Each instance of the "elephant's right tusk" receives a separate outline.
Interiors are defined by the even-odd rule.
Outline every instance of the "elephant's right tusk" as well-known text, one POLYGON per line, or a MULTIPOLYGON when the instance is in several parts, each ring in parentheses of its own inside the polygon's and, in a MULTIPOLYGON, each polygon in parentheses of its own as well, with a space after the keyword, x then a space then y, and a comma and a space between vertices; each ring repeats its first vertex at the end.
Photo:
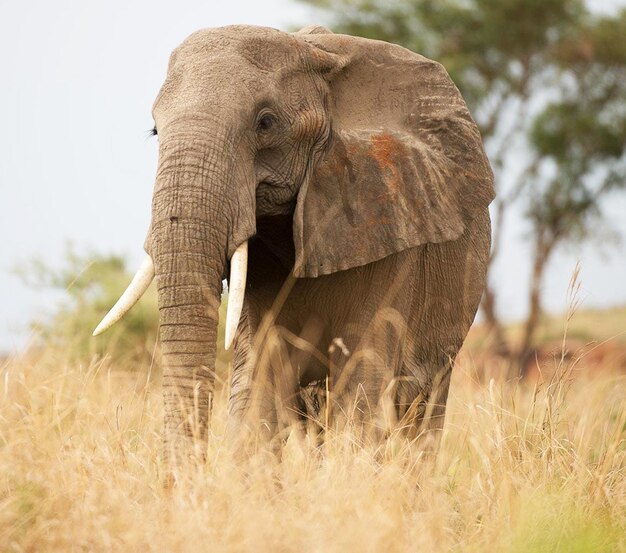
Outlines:
POLYGON ((225 329, 225 349, 229 349, 232 344, 238 325, 241 314, 245 292, 247 271, 248 251, 248 242, 246 241, 239 246, 234 253, 231 259, 231 267, 229 283, 229 291, 225 329))
POLYGON ((119 299, 98 325, 94 331, 92 336, 97 336, 109 328, 123 317, 143 295, 153 279, 155 274, 153 261, 149 255, 147 255, 128 287, 119 299))

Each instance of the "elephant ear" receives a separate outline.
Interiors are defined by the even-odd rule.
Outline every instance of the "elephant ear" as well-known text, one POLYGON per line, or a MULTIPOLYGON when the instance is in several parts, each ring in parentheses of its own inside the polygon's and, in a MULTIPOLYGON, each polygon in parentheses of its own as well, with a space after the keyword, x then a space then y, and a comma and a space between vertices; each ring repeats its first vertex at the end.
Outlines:
POLYGON ((461 236, 470 221, 488 206, 494 196, 493 175, 484 151, 480 134, 458 90, 440 64, 396 45, 384 42, 330 33, 317 26, 307 34, 305 29, 296 35, 313 49, 313 57, 333 60, 334 66, 325 73, 330 88, 329 109, 332 130, 328 145, 312 168, 298 195, 293 227, 296 256, 294 274, 299 277, 314 277, 363 265, 415 246, 454 240, 461 236))

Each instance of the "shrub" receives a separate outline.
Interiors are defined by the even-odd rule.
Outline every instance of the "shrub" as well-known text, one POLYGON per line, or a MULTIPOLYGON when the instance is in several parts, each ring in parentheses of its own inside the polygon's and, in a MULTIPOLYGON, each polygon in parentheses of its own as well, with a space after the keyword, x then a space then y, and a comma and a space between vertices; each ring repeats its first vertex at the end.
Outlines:
POLYGON ((62 296, 51 311, 41 314, 37 321, 31 324, 36 336, 35 344, 39 347, 62 349, 74 360, 107 355, 117 362, 122 360, 128 367, 132 362, 143 364, 151 360, 155 351, 155 345, 158 328, 158 313, 156 293, 152 284, 143 297, 123 319, 102 335, 93 338, 92 333, 98 323, 117 300, 128 284, 132 276, 127 270, 124 258, 118 255, 90 252, 78 255, 72 248, 68 248, 61 268, 56 269, 38 260, 33 260, 17 271, 29 286, 60 291, 62 296))

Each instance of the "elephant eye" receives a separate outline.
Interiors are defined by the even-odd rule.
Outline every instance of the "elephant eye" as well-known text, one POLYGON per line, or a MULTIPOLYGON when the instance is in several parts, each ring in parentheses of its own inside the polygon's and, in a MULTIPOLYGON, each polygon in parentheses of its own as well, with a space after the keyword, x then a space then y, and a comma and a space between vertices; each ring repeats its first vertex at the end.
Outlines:
POLYGON ((257 131, 264 132, 270 129, 275 124, 275 119, 273 115, 269 114, 264 114, 266 115, 261 116, 257 124, 257 131))

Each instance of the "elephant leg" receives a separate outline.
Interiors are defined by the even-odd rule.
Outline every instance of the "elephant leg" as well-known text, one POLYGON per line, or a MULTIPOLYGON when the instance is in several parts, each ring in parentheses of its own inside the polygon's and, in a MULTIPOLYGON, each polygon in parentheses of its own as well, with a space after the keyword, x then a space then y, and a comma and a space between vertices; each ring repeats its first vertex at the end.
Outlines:
POLYGON ((242 314, 236 337, 230 390, 228 430, 230 434, 248 431, 263 441, 267 441, 274 437, 279 430, 291 424, 296 415, 297 380, 294 367, 290 364, 289 353, 281 336, 281 327, 277 325, 268 328, 260 322, 268 313, 255 313, 253 309, 247 308, 242 314))
POLYGON ((407 318, 413 303, 412 275, 416 260, 416 252, 411 249, 369 265, 337 274, 337 284, 342 290, 342 305, 345 310, 338 316, 331 333, 330 361, 332 409, 339 415, 355 422, 368 433, 378 437, 388 433, 396 424, 394 384, 402 362, 407 330, 407 318))
MULTIPOLYGON (((351 333, 349 326, 337 335, 330 347, 330 364, 331 392, 333 416, 353 422, 369 436, 380 437, 390 431, 397 422, 395 411, 395 398, 392 392, 394 385, 394 376, 397 372, 403 349, 401 338, 389 324, 382 321, 371 321, 367 325, 363 323, 353 325, 351 333)), ((398 312, 390 311, 394 316, 398 312)))
POLYGON ((251 326, 251 315, 248 308, 243 308, 234 342, 234 347, 230 385, 230 392, 228 408, 228 414, 227 431, 229 435, 237 434, 244 426, 244 420, 249 410, 252 399, 252 392, 253 372, 255 363, 253 346, 254 332, 251 326))
POLYGON ((449 359, 433 366, 428 363, 418 359, 404 359, 397 381, 396 398, 397 416, 401 427, 409 438, 419 438, 421 444, 436 450, 438 441, 445 419, 446 405, 450 383, 453 361, 449 359))
POLYGON ((254 436, 266 441, 274 437, 279 430, 291 426, 298 417, 298 367, 293 362, 286 338, 297 334, 297 327, 287 303, 277 308, 276 299, 280 294, 288 271, 280 268, 280 263, 267 263, 273 256, 259 242, 252 244, 250 260, 249 283, 244 302, 244 307, 236 335, 230 393, 228 428, 231 434, 247 430, 254 436))
POLYGON ((489 219, 486 211, 469 224, 467 231, 456 241, 438 244, 428 244, 422 247, 416 286, 422 292, 416 296, 415 306, 411 313, 407 343, 396 392, 398 415, 410 436, 418 436, 436 445, 444 422, 446 404, 453 364, 472 323, 481 298, 489 250, 489 219))

